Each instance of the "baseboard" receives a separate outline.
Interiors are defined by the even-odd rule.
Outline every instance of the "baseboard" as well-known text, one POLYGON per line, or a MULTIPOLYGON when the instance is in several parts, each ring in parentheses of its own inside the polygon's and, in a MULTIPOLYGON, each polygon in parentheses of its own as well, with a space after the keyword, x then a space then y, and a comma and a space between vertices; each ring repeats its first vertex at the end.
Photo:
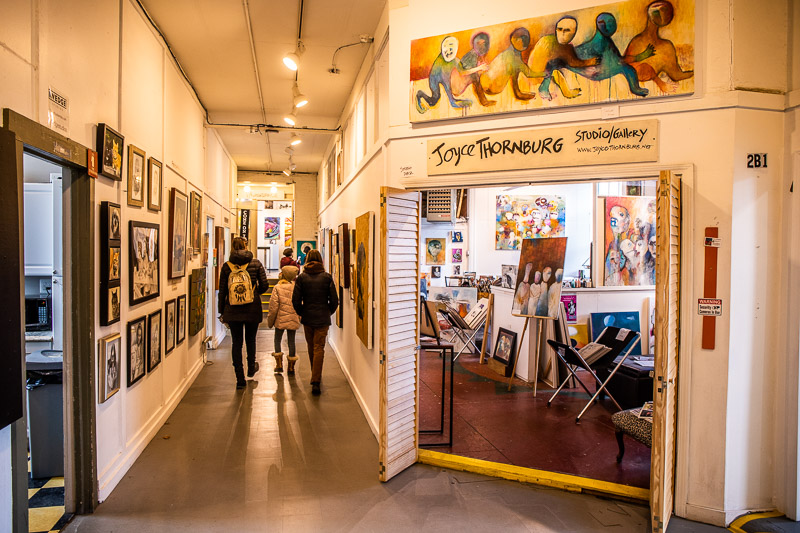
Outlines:
POLYGON ((211 349, 216 349, 224 340, 227 335, 227 327, 222 326, 217 329, 217 334, 212 338, 211 342, 212 344, 211 349))
POLYGON ((378 424, 370 415, 365 402, 359 390, 356 386, 348 368, 345 366, 337 348, 329 336, 328 344, 335 354, 340 367, 343 372, 358 403, 365 417, 372 432, 377 440, 379 439, 379 435, 378 424))
POLYGON ((198 359, 181 385, 161 409, 154 414, 148 422, 131 441, 125 450, 118 455, 116 460, 111 463, 98 478, 98 501, 103 502, 111 493, 169 417, 173 412, 195 380, 204 366, 202 360, 198 359))
POLYGON ((686 513, 682 518, 705 523, 721 527, 725 527, 734 519, 742 513, 735 513, 729 518, 727 513, 721 509, 711 508, 689 504, 685 505, 686 513))

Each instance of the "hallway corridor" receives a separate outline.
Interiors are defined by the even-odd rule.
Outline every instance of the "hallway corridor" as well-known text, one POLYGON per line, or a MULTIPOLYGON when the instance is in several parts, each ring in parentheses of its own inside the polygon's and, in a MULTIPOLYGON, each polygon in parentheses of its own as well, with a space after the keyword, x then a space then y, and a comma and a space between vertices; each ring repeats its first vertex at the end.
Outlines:
MULTIPOLYGON (((356 531, 496 531, 571 532, 594 531, 647 532, 648 512, 647 507, 420 465, 416 465, 384 485, 378 481, 378 446, 331 349, 327 349, 322 396, 312 397, 304 336, 298 335, 299 368, 296 377, 272 373, 272 330, 261 330, 258 339, 261 370, 243 391, 236 391, 228 340, 217 350, 208 350, 209 362, 177 408, 110 496, 92 515, 77 516, 64 531, 73 533, 126 532, 144 533, 356 531)), ((718 528, 675 520, 669 531, 725 531, 718 528)))

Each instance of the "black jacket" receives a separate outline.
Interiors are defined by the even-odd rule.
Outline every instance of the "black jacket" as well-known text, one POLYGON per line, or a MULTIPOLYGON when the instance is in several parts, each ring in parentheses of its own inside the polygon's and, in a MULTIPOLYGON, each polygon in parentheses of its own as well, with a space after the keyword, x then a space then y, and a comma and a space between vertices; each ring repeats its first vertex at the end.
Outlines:
POLYGON ((265 270, 261 262, 253 257, 251 251, 241 250, 233 250, 228 261, 236 265, 248 265, 247 270, 250 275, 254 291, 254 300, 250 304, 238 305, 228 305, 228 282, 231 270, 227 262, 222 266, 220 273, 218 299, 218 311, 225 322, 250 322, 261 323, 263 315, 260 295, 268 291, 268 282, 265 270))
POLYGON ((330 326, 331 322, 330 316, 336 311, 339 301, 335 284, 331 275, 324 271, 323 265, 318 262, 310 262, 305 267, 296 281, 292 301, 294 309, 301 318, 301 323, 311 327, 319 327, 330 326))

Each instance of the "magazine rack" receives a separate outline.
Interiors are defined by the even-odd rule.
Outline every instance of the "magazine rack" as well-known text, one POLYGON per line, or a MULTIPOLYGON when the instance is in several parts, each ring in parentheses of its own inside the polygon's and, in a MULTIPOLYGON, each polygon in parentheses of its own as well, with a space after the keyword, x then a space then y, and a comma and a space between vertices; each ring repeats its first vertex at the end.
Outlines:
POLYGON ((548 339, 547 342, 554 350, 559 359, 564 363, 569 373, 547 403, 548 407, 563 388, 571 377, 575 378, 587 394, 591 395, 591 398, 576 418, 576 424, 583 415, 595 401, 601 393, 605 392, 614 403, 619 411, 623 409, 606 388, 641 337, 639 332, 607 326, 595 342, 606 346, 611 349, 595 361, 589 364, 580 353, 571 346, 548 339), (596 382, 597 386, 596 391, 593 395, 575 372, 579 368, 586 370, 596 382), (609 368, 623 351, 625 350, 624 354, 614 366, 605 381, 598 378, 597 370, 609 368))
POLYGON ((445 308, 440 311, 450 324, 455 336, 464 343, 453 359, 457 359, 471 344, 475 353, 481 353, 474 340, 478 332, 485 323, 487 316, 485 313, 477 324, 470 325, 463 319, 457 311, 451 308, 445 308), (471 334, 467 334, 471 331, 471 334))

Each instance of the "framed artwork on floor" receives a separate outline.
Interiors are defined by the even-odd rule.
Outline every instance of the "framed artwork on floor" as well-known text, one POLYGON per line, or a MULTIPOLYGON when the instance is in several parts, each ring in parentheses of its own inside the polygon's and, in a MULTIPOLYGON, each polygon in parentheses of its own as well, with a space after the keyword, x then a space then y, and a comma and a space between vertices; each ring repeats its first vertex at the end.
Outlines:
POLYGON ((162 312, 160 309, 148 315, 148 346, 147 371, 150 372, 161 362, 162 356, 161 328, 162 322, 162 312))
POLYGON ((492 358, 504 364, 506 368, 506 377, 510 377, 516 355, 516 341, 517 335, 516 333, 501 327, 499 330, 492 358))
POLYGON ((176 321, 176 346, 184 341, 186 334, 186 318, 187 314, 186 305, 186 295, 182 295, 177 298, 176 321))
POLYGON ((104 403, 120 389, 121 349, 121 337, 119 333, 114 333, 99 340, 98 369, 98 382, 99 388, 98 395, 99 403, 104 403))
POLYGON ((195 254, 200 254, 202 243, 201 217, 202 219, 202 194, 195 191, 192 191, 190 195, 190 246, 195 254))
POLYGON ((159 225, 137 221, 130 221, 129 290, 130 305, 134 305, 157 297, 160 293, 159 256, 159 225))
POLYGON ((117 181, 122 181, 122 165, 124 145, 124 137, 104 123, 99 123, 97 129, 97 151, 100 155, 100 163, 99 168, 100 174, 117 181))
POLYGON ((176 300, 173 299, 166 302, 164 310, 165 319, 164 342, 164 353, 165 357, 175 348, 176 342, 176 300))
POLYGON ((144 204, 145 188, 145 169, 146 155, 144 151, 133 145, 128 145, 128 174, 127 205, 142 207, 144 204))
POLYGON ((128 322, 127 327, 127 365, 128 371, 127 384, 128 388, 141 379, 146 374, 147 340, 147 315, 128 322))
POLYGON ((170 195, 168 238, 169 245, 168 256, 168 278, 173 279, 185 276, 187 235, 187 224, 188 204, 186 195, 175 188, 171 188, 170 195))
POLYGON ((148 161, 148 208, 152 210, 159 211, 161 210, 162 200, 162 163, 151 156, 148 161))

